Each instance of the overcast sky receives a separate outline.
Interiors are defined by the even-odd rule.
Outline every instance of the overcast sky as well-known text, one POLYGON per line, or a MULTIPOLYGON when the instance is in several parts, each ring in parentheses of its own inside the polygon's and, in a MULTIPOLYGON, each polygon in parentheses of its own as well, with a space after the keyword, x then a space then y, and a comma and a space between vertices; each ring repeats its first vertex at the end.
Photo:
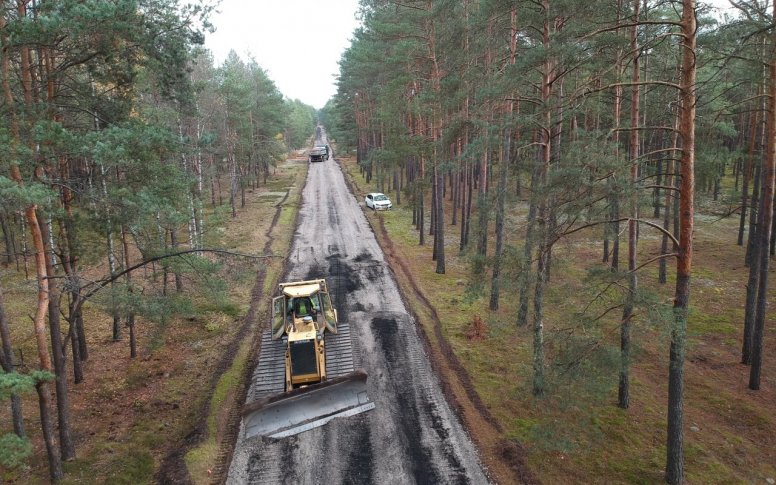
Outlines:
POLYGON ((244 59, 253 56, 286 97, 300 100, 317 108, 322 108, 328 99, 336 93, 335 77, 339 72, 338 62, 345 49, 349 46, 352 33, 360 23, 355 19, 359 0, 222 0, 217 14, 213 15, 212 21, 217 30, 206 37, 206 47, 212 51, 218 64, 222 62, 232 48, 244 59))
MULTIPOLYGON (((217 32, 207 35, 206 45, 214 54, 216 62, 220 64, 232 48, 246 60, 252 55, 286 97, 300 100, 317 108, 323 107, 327 100, 335 94, 339 59, 350 43, 351 35, 360 23, 355 19, 359 0, 223 0, 212 20, 217 32)), ((709 0, 713 4, 719 6, 729 6, 728 0, 709 0)))

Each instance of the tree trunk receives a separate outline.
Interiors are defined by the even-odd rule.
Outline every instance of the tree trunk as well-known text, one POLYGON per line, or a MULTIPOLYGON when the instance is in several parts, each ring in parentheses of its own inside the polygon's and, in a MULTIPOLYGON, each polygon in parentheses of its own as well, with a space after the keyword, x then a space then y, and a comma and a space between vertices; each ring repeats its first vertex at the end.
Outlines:
MULTIPOLYGON (((179 271, 174 270, 174 276, 176 291, 179 293, 183 291, 183 282, 182 277, 179 271)), ((176 251, 179 246, 177 239, 177 234, 175 229, 171 227, 170 232, 170 239, 172 250, 176 251)))
MULTIPOLYGON (((619 264, 619 195, 616 181, 609 181, 609 204, 611 224, 606 227, 605 232, 608 228, 608 234, 605 233, 605 251, 604 262, 610 261, 612 271, 617 271, 619 264), (608 240, 611 236, 612 243, 611 256, 608 251, 608 240)), ((615 64, 616 84, 614 90, 613 115, 613 131, 612 135, 615 153, 614 154, 615 158, 619 163, 620 151, 620 134, 621 110, 623 94, 622 93, 623 89, 620 83, 624 69, 622 63, 622 49, 618 49, 615 64)), ((617 0, 617 17, 616 21, 618 26, 620 26, 622 10, 622 0, 617 0)), ((616 32, 619 34, 619 27, 616 32)))
POLYGON ((485 145, 485 151, 482 156, 478 174, 479 180, 479 188, 477 204, 478 223, 477 234, 477 249, 473 269, 474 275, 480 275, 484 274, 486 265, 488 240, 489 206, 487 187, 488 165, 489 151, 490 149, 487 142, 485 145))
POLYGON ((437 205, 435 221, 436 227, 434 238, 436 257, 436 267, 435 272, 438 274, 445 274, 445 270, 444 231, 444 198, 442 194, 442 185, 444 185, 444 176, 436 165, 434 169, 436 180, 436 197, 437 205))
POLYGON ((421 155, 420 164, 416 190, 417 194, 418 215, 419 245, 425 245, 425 222, 424 199, 424 193, 423 186, 425 179, 424 167, 425 161, 421 155))
MULTIPOLYGON (((749 219, 749 228, 745 258, 745 266, 750 267, 755 258, 752 254, 757 236, 758 215, 761 207, 760 195, 759 191, 760 189, 763 167, 761 157, 755 159, 754 168, 754 177, 750 202, 749 219)), ((765 138, 766 134, 765 117, 763 116, 758 127, 759 145, 764 151, 767 140, 765 138)), ((764 99, 762 108, 763 112, 767 109, 766 102, 764 99)))
MULTIPOLYGON (((638 130, 639 126, 640 90, 639 86, 640 76, 638 34, 638 25, 633 25, 631 32, 631 51, 633 55, 632 95, 631 100, 630 159, 630 177, 631 189, 628 228, 628 289, 625 300, 621 325, 621 361, 618 391, 618 407, 626 410, 629 406, 629 374, 631 354, 630 325, 632 320, 637 288, 636 264, 637 260, 637 220, 639 216, 638 211, 637 192, 640 143, 638 130)), ((638 23, 641 0, 633 0, 633 7, 634 23, 638 23)))
MULTIPOLYGON (((70 333, 73 340, 74 373, 76 377, 76 384, 83 380, 82 362, 88 360, 88 349, 83 322, 82 306, 76 304, 80 299, 80 278, 77 272, 78 255, 77 251, 78 247, 72 207, 72 192, 66 186, 62 191, 62 201, 65 212, 64 220, 60 220, 60 230, 63 235, 63 256, 62 261, 70 288, 70 301, 68 317, 68 321, 72 329, 70 333)), ((68 170, 66 157, 60 157, 60 168, 63 180, 68 170)))
MULTIPOLYGON (((49 299, 49 288, 46 267, 45 247, 37 215, 37 205, 31 204, 25 208, 25 216, 35 251, 35 264, 38 290, 36 311, 33 319, 35 337, 41 370, 51 372, 52 365, 47 346, 45 322, 49 299)), ((49 382, 41 381, 35 385, 38 392, 42 432, 47 451, 50 478, 54 481, 61 480, 63 473, 60 456, 55 443, 50 413, 51 400, 49 382)), ((15 103, 9 80, 9 60, 8 51, 4 49, 0 53, 0 71, 7 110, 10 110, 11 140, 12 150, 16 151, 21 144, 21 138, 19 124, 15 114, 12 110, 15 103)), ((20 46, 19 50, 21 59, 20 66, 24 106, 29 109, 33 107, 30 53, 28 46, 20 46)), ((19 186, 23 186, 23 180, 18 165, 11 163, 10 168, 11 179, 19 186)), ((8 45, 6 33, 4 15, 0 15, 0 32, 3 44, 8 45)), ((17 4, 18 16, 23 19, 27 16, 26 1, 20 0, 17 4)), ((5 2, 0 1, 0 7, 5 7, 5 2)))
MULTIPOLYGON (((69 399, 65 351, 61 330, 60 311, 61 292, 59 287, 58 280, 51 256, 53 249, 49 245, 46 249, 46 259, 45 264, 49 282, 49 292, 48 315, 52 353, 55 375, 55 386, 57 402, 57 409, 59 425, 60 451, 62 459, 68 461, 75 458, 75 449, 71 434, 71 428, 69 418, 69 399)), ((50 241, 47 223, 41 226, 44 241, 50 241)), ((70 328, 71 335, 75 335, 74 329, 70 328)))
POLYGON ((503 255, 505 202, 507 186, 508 163, 508 158, 511 147, 511 130, 504 129, 503 149, 500 164, 496 199, 495 232, 496 237, 491 286, 491 291, 489 307, 493 311, 498 310, 500 293, 501 264, 503 255))
POLYGON ((542 166, 542 161, 538 156, 532 174, 530 190, 531 195, 527 217, 526 230, 526 235, 524 243, 523 260, 520 270, 519 283, 519 300, 517 320, 517 326, 526 326, 529 307, 530 276, 532 269, 532 257, 534 245, 536 218, 539 201, 540 181, 542 166))
POLYGON ((15 253, 15 247, 13 239, 13 235, 4 215, 0 213, 0 226, 2 230, 4 238, 6 251, 4 257, 6 266, 10 266, 12 264, 15 253))
MULTIPOLYGON (((52 364, 46 340, 45 319, 48 306, 50 293, 46 267, 46 254, 44 242, 37 216, 37 207, 33 205, 26 208, 26 216, 30 230, 35 251, 35 258, 38 287, 38 303, 34 319, 35 335, 40 365, 41 370, 52 372, 52 364)), ((51 395, 50 386, 47 381, 42 381, 35 384, 39 398, 39 409, 41 421, 41 427, 48 457, 50 478, 54 481, 58 481, 63 477, 63 473, 60 454, 56 446, 51 415, 51 395)), ((19 175, 17 182, 21 184, 21 179, 19 175)))
MULTIPOLYGON (((533 372, 532 391, 533 395, 539 397, 544 395, 544 364, 543 341, 543 295, 545 283, 546 247, 545 243, 546 239, 543 234, 542 241, 539 245, 537 268, 537 279, 534 291, 533 347, 533 372)), ((544 208, 541 212, 545 212, 544 208)))
MULTIPOLYGON (((661 240, 661 256, 663 256, 659 262, 659 273, 658 277, 659 283, 664 284, 667 282, 667 258, 665 257, 668 253, 668 234, 670 230, 670 225, 672 213, 672 200, 677 199, 677 194, 670 190, 665 190, 664 201, 665 206, 663 216, 663 227, 664 231, 661 240)), ((666 187, 671 187, 674 183, 674 179, 679 178, 675 174, 677 164, 674 160, 678 149, 678 115, 675 124, 675 129, 673 134, 670 155, 670 159, 667 160, 665 181, 666 187)), ((677 249, 672 244, 672 252, 677 249)))
MULTIPOLYGON (((437 204, 437 187, 438 183, 437 174, 437 161, 435 160, 432 168, 431 181, 431 200, 430 221, 428 235, 430 236, 434 236, 436 228, 437 204)), ((436 239, 434 239, 434 245, 432 251, 432 260, 436 262, 436 239)))
POLYGON ((694 178, 696 87, 696 35, 695 0, 683 0, 681 24, 682 40, 682 69, 680 79, 681 112, 680 125, 680 134, 682 141, 681 164, 679 239, 674 307, 674 319, 671 330, 668 401, 667 439, 667 453, 665 479, 671 485, 680 484, 684 478, 683 425, 684 364, 693 246, 694 212, 694 178))
MULTIPOLYGON (((759 390, 760 386, 763 352, 763 343, 768 294, 768 287, 770 252, 770 240, 772 232, 774 200, 774 185, 776 181, 776 127, 776 32, 771 32, 771 38, 769 66, 770 74, 768 86, 768 110, 764 112, 768 118, 767 127, 767 151, 762 172, 761 210, 759 216, 757 250, 757 257, 752 259, 752 268, 757 266, 760 273, 759 277, 754 325, 752 336, 752 362, 750 371, 749 388, 753 390, 759 390)), ((776 4, 773 4, 773 14, 776 15, 776 4)))
MULTIPOLYGON (((489 308, 494 311, 499 308, 501 269, 501 265, 503 256, 505 208, 509 163, 511 159, 512 123, 512 116, 514 112, 514 101, 509 100, 505 107, 506 122, 503 132, 503 141, 500 159, 500 171, 497 192, 495 226, 496 238, 492 277, 490 303, 489 308)), ((517 15, 517 8, 513 7, 510 13, 510 53, 509 64, 514 65, 516 61, 517 15)))
MULTIPOLYGON (((544 395, 543 311, 543 296, 546 280, 547 259, 549 254, 550 244, 550 237, 548 229, 548 224, 550 213, 549 203, 551 196, 546 189, 549 178, 550 165, 552 156, 553 130, 552 110, 550 103, 552 96, 552 80, 556 65, 551 57, 544 61, 542 76, 541 93, 543 104, 546 108, 543 114, 542 126, 540 128, 540 172, 536 178, 540 189, 535 197, 539 199, 537 224, 539 235, 539 242, 537 256, 537 273, 534 294, 533 349, 533 396, 540 396, 544 395)), ((542 34, 543 47, 549 52, 551 28, 553 20, 549 15, 550 9, 550 0, 542 0, 542 6, 545 16, 542 34)))
MULTIPOLYGON (((130 358, 135 358, 137 355, 135 331, 135 312, 130 308, 127 318, 127 322, 126 324, 129 329, 130 358)), ((130 268, 129 247, 126 227, 122 226, 122 230, 121 233, 124 257, 124 262, 125 268, 130 268)), ((126 281, 130 295, 133 291, 131 277, 131 272, 126 272, 126 281)))
MULTIPOLYGON (((113 228, 112 221, 108 213, 107 222, 106 240, 107 244, 107 257, 109 265, 110 276, 112 277, 116 274, 117 266, 113 237, 113 228)), ((121 327, 120 323, 121 319, 120 315, 116 307, 113 294, 115 290, 115 282, 111 282, 111 301, 113 322, 112 325, 112 340, 117 341, 121 339, 121 327)), ((107 175, 104 165, 100 163, 99 165, 101 177, 101 184, 102 196, 107 201, 108 196, 106 179, 107 175)))
MULTIPOLYGON (((2 345, 2 352, 3 358, 1 363, 4 373, 11 373, 15 372, 15 365, 11 342, 11 337, 9 325, 4 310, 4 302, 2 288, 0 288, 0 342, 2 345)), ((21 397, 17 394, 11 394, 10 398, 14 433, 18 436, 22 438, 26 437, 23 417, 21 397)))

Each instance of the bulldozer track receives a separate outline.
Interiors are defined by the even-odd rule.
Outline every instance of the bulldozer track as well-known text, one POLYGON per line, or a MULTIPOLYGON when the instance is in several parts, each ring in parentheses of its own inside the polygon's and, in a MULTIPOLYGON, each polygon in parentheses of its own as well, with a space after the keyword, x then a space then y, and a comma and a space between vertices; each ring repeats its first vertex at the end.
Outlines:
POLYGON ((354 371, 354 353, 352 349, 352 342, 350 334, 350 328, 347 323, 341 322, 338 325, 338 334, 326 333, 325 338, 326 360, 326 368, 327 378, 335 378, 349 373, 354 371))
POLYGON ((287 337, 277 340, 271 340, 271 330, 265 330, 262 335, 261 351, 254 375, 254 379, 250 395, 253 400, 277 394, 283 393, 285 385, 285 352, 287 337))
MULTIPOLYGON (((254 378, 249 394, 253 400, 283 393, 285 389, 285 351, 287 344, 287 336, 277 340, 271 340, 271 331, 267 330, 262 333, 261 353, 255 369, 254 378)), ((355 370, 350 328, 347 323, 339 322, 337 334, 326 332, 325 337, 326 361, 326 370, 327 378, 333 378, 345 375, 355 370)))

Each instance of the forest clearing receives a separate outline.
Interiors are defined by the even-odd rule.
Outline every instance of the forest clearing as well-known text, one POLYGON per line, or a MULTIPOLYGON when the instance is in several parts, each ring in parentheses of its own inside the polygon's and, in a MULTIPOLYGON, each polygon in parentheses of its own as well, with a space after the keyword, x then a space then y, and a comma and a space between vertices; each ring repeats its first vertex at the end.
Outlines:
MULTIPOLYGON (((12 483, 283 483, 775 483, 776 477, 773 275, 776 252, 776 2, 738 1, 725 10, 693 0, 530 0, 359 0, 358 22, 339 58, 336 91, 320 109, 286 96, 255 57, 232 50, 219 60, 204 46, 217 5, 181 0, 0 0, 0 401, 0 481, 12 483), (375 408, 287 438, 245 437, 241 408, 253 398, 271 299, 281 278, 326 280, 375 408), (381 210, 366 210, 365 194, 380 195, 381 210), (309 155, 317 145, 326 147, 327 157, 309 155)), ((338 25, 334 20, 317 34, 322 46, 338 25)))

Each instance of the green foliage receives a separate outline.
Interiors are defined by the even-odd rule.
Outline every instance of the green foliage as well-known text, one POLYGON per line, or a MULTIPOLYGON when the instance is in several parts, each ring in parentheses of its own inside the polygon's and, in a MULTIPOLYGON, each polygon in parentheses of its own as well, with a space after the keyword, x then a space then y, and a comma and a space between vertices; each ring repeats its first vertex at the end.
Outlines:
POLYGON ((0 204, 7 210, 19 210, 31 204, 38 204, 44 209, 50 206, 56 198, 56 193, 44 185, 36 183, 20 186, 15 182, 3 176, 0 176, 0 204))
POLYGON ((287 142, 290 148, 300 148, 306 146, 309 138, 315 128, 315 110, 311 107, 298 100, 294 100, 289 102, 290 111, 288 116, 287 127, 286 131, 288 135, 287 142))
POLYGON ((13 394, 19 394, 30 391, 34 386, 36 381, 31 375, 27 375, 15 373, 6 373, 0 369, 0 400, 6 400, 13 394))
MULTIPOLYGON (((54 376, 51 373, 43 371, 35 371, 29 374, 7 373, 0 369, 0 401, 5 401, 12 395, 18 395, 32 391, 37 382, 53 380, 54 376)), ((10 433, 5 434, 0 434, 0 466, 10 469, 15 468, 23 464, 33 453, 33 447, 29 440, 10 433)))
POLYGON ((25 438, 22 438, 14 434, 9 433, 0 435, 0 466, 11 469, 21 465, 32 455, 33 451, 32 443, 25 438))

